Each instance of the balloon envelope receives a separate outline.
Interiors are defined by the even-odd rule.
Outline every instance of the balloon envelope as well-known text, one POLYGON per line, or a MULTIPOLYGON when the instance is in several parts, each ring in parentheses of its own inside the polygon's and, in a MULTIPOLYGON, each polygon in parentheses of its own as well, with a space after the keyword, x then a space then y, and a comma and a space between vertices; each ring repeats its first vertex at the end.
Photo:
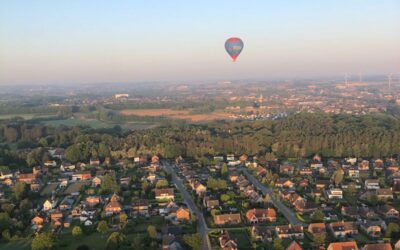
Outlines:
POLYGON ((237 57, 238 57, 242 50, 244 45, 242 40, 241 39, 236 37, 232 37, 232 38, 227 39, 225 43, 225 48, 227 52, 231 57, 234 60, 232 61, 236 61, 237 57))

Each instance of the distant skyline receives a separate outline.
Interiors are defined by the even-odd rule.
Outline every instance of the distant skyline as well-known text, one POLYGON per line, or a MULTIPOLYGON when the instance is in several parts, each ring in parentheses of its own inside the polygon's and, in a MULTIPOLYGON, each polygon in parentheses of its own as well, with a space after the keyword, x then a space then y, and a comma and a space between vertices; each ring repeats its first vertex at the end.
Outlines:
POLYGON ((230 0, 208 1, 154 1, 95 1, 5 0, 0 2, 0 84, 53 84, 111 82, 202 80, 225 79, 229 80, 244 79, 298 78, 315 76, 323 77, 361 72, 365 75, 395 73, 400 73, 400 0, 390 0, 280 1, 236 1, 230 0), (233 36, 241 37, 244 42, 244 49, 236 63, 232 63, 224 48, 225 39, 233 36))

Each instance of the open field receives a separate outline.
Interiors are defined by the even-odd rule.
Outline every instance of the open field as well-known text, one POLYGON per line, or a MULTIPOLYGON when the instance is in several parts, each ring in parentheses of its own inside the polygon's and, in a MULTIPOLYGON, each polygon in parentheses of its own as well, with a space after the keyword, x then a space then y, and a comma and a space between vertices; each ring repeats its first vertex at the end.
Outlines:
POLYGON ((120 112, 122 115, 153 116, 162 116, 174 119, 178 119, 189 120, 195 122, 203 122, 215 120, 221 120, 232 119, 231 114, 221 111, 216 111, 211 113, 199 114, 191 114, 191 110, 184 110, 162 109, 127 109, 120 112))

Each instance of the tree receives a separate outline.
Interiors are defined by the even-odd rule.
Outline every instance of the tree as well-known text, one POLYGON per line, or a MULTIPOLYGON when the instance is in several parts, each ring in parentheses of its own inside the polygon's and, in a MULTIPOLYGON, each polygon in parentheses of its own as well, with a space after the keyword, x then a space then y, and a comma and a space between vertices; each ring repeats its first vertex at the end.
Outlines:
POLYGON ((11 235, 9 230, 7 229, 3 231, 2 234, 2 238, 6 241, 10 241, 11 239, 11 235))
POLYGON ((9 214, 5 212, 1 212, 0 215, 0 231, 8 228, 10 224, 10 218, 9 214))
POLYGON ((70 146, 65 150, 65 158, 69 161, 74 163, 79 161, 81 160, 85 160, 83 156, 83 153, 81 149, 78 144, 74 144, 70 146))
POLYGON ((314 234, 313 237, 314 245, 317 247, 323 245, 325 242, 326 237, 325 233, 316 233, 318 234, 314 234))
POLYGON ((126 225, 128 217, 125 213, 121 213, 119 217, 120 220, 120 224, 124 226, 126 225))
POLYGON ((56 244, 55 240, 53 236, 50 232, 44 232, 46 233, 37 234, 33 240, 32 241, 31 246, 32 250, 50 250, 55 248, 56 244))
POLYGON ((146 193, 148 189, 150 184, 149 183, 146 179, 144 180, 143 180, 141 184, 142 190, 145 194, 146 193))
POLYGON ((12 211, 14 208, 15 207, 11 204, 9 203, 5 203, 1 205, 1 210, 5 211, 6 212, 10 215, 12 211))
POLYGON ((370 193, 369 192, 367 196, 367 200, 372 206, 376 206, 378 202, 378 200, 379 200, 377 195, 371 192, 370 193))
POLYGON ((97 227, 97 231, 102 234, 104 235, 108 230, 108 226, 106 221, 103 220, 99 222, 97 227))
POLYGON ((230 200, 230 196, 226 194, 221 194, 220 198, 222 202, 226 202, 230 200))
POLYGON ((190 235, 186 234, 183 237, 183 241, 184 241, 186 245, 188 245, 191 249, 196 250, 200 250, 202 245, 202 239, 200 235, 201 234, 194 234, 190 235))
POLYGON ((391 222, 391 223, 388 224, 385 236, 388 237, 390 237, 395 238, 400 236, 400 228, 399 224, 391 222))
POLYGON ((227 187, 227 182, 225 180, 219 179, 209 178, 207 181, 207 187, 214 190, 219 190, 226 189, 227 187))
POLYGON ((345 194, 349 195, 348 196, 347 200, 351 205, 355 205, 357 200, 355 196, 357 194, 357 190, 355 185, 354 183, 350 183, 346 189, 345 190, 345 194))
POLYGON ((284 250, 284 247, 283 247, 281 238, 277 237, 276 236, 273 242, 273 249, 276 250, 284 250))
POLYGON ((319 209, 318 209, 312 214, 311 219, 314 222, 323 222, 325 216, 323 212, 319 209))
POLYGON ((156 188, 164 188, 169 186, 169 185, 168 181, 164 179, 159 179, 161 180, 158 180, 156 184, 156 188))
POLYGON ((157 233, 156 229, 153 225, 150 225, 147 227, 147 231, 150 238, 155 239, 157 235, 157 233))
POLYGON ((78 238, 82 236, 82 231, 81 227, 77 226, 76 226, 72 229, 72 233, 73 237, 78 238))
POLYGON ((109 237, 107 240, 107 249, 119 249, 126 241, 126 237, 123 233, 119 232, 113 232, 109 237))
POLYGON ((335 185, 335 186, 339 186, 343 179, 343 176, 344 174, 342 169, 339 169, 335 171, 332 176, 332 180, 334 181, 335 185))
POLYGON ((212 209, 211 209, 210 213, 213 217, 218 214, 219 214, 219 210, 218 210, 214 208, 212 209))
POLYGON ((119 191, 119 187, 114 176, 107 174, 106 174, 103 179, 102 183, 101 184, 101 192, 106 193, 115 193, 119 191))
POLYGON ((226 164, 223 164, 222 168, 221 169, 221 176, 226 177, 228 173, 228 168, 226 164))
POLYGON ((16 182, 16 183, 12 190, 13 190, 13 195, 17 201, 21 200, 23 197, 25 193, 26 189, 26 184, 23 182, 16 182))

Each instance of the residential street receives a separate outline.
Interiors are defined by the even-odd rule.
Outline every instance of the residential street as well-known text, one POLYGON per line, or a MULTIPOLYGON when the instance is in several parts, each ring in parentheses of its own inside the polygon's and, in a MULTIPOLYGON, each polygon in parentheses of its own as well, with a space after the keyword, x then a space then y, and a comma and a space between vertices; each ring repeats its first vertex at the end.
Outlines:
POLYGON ((272 202, 279 212, 281 212, 289 222, 291 224, 296 225, 301 224, 306 227, 306 224, 297 219, 297 218, 294 212, 283 204, 280 200, 275 198, 273 190, 259 182, 260 181, 251 174, 244 168, 240 168, 241 171, 245 174, 247 178, 254 186, 256 188, 261 191, 264 195, 269 194, 272 200, 272 202))
POLYGON ((211 250, 211 244, 208 235, 208 228, 206 223, 202 212, 196 205, 193 200, 191 196, 188 192, 181 179, 176 173, 175 170, 172 165, 165 161, 163 161, 162 164, 167 173, 171 174, 172 180, 175 185, 182 195, 189 208, 191 211, 191 213, 196 215, 198 220, 197 224, 198 228, 197 229, 199 234, 202 235, 203 239, 203 244, 202 249, 205 250, 211 250))

